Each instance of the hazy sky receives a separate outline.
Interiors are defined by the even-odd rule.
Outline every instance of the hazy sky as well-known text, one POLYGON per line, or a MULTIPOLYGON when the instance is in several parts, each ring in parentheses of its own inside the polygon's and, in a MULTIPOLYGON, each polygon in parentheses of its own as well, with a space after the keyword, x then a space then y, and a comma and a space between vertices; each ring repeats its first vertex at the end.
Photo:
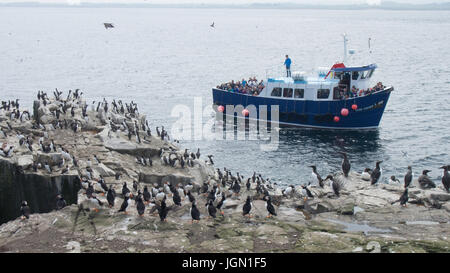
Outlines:
MULTIPOLYGON (((160 3, 194 3, 217 4, 237 4, 260 3, 281 3, 285 2, 305 4, 305 3, 318 4, 359 4, 363 3, 374 4, 379 4, 382 0, 317 0, 313 1, 309 0, 0 0, 0 3, 29 2, 57 3, 67 3, 71 4, 88 3, 94 3, 92 2, 101 3, 160 3)), ((449 2, 450 0, 388 0, 401 3, 424 4, 422 3, 438 3, 449 2)))

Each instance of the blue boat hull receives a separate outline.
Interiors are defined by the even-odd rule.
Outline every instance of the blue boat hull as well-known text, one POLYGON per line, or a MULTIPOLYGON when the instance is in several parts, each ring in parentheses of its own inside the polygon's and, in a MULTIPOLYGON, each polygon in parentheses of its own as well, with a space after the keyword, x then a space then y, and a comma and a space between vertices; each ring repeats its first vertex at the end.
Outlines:
MULTIPOLYGON (((225 106, 230 105, 234 106, 241 105, 244 107, 251 105, 255 106, 257 110, 257 119, 266 119, 259 117, 259 110, 260 106, 267 106, 267 120, 271 121, 270 110, 271 112, 271 105, 279 105, 279 122, 280 126, 294 126, 318 128, 333 129, 370 129, 377 128, 380 122, 391 92, 393 89, 392 87, 370 95, 343 100, 323 101, 312 101, 288 99, 279 99, 267 97, 253 96, 216 89, 212 89, 213 95, 213 101, 216 106, 220 105, 225 106), (350 111, 347 117, 340 114, 342 108, 346 108, 350 111), (359 107, 356 111, 351 108, 354 103, 359 107), (336 123, 333 116, 337 116, 341 119, 336 123)), ((225 109, 225 115, 232 115, 236 116, 238 114, 226 113, 225 109)), ((254 116, 253 112, 250 116, 254 116)))

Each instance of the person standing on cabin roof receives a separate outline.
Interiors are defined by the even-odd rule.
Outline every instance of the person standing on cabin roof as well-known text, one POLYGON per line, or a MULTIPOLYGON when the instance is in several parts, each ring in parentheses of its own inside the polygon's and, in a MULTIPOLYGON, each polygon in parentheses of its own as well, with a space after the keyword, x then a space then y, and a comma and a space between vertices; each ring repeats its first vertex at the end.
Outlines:
POLYGON ((291 73, 290 68, 291 64, 291 60, 288 56, 287 54, 286 57, 284 64, 286 67, 286 69, 287 77, 291 77, 291 73))

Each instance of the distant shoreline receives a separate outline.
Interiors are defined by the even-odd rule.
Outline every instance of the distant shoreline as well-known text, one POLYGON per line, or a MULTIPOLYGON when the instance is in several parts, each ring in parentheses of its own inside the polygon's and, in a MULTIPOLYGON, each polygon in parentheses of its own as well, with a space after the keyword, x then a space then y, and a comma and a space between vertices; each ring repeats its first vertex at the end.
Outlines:
POLYGON ((47 7, 66 8, 174 8, 197 9, 281 9, 298 9, 321 10, 381 10, 404 11, 450 11, 450 2, 438 4, 439 3, 425 4, 405 4, 393 2, 386 2, 379 5, 370 5, 366 4, 352 5, 325 5, 303 4, 289 4, 291 3, 276 4, 202 4, 124 4, 83 3, 79 5, 74 5, 49 3, 20 2, 22 3, 0 3, 0 7, 26 7, 43 8, 47 7))

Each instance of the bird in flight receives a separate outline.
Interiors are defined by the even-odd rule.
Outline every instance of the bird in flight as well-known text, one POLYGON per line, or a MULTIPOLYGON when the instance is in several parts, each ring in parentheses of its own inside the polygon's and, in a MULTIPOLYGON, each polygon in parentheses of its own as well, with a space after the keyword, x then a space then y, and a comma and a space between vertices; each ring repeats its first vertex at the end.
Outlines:
POLYGON ((210 26, 213 28, 214 28, 214 21, 210 26))
POLYGON ((114 25, 111 23, 104 23, 104 25, 106 29, 110 28, 114 28, 114 25))

